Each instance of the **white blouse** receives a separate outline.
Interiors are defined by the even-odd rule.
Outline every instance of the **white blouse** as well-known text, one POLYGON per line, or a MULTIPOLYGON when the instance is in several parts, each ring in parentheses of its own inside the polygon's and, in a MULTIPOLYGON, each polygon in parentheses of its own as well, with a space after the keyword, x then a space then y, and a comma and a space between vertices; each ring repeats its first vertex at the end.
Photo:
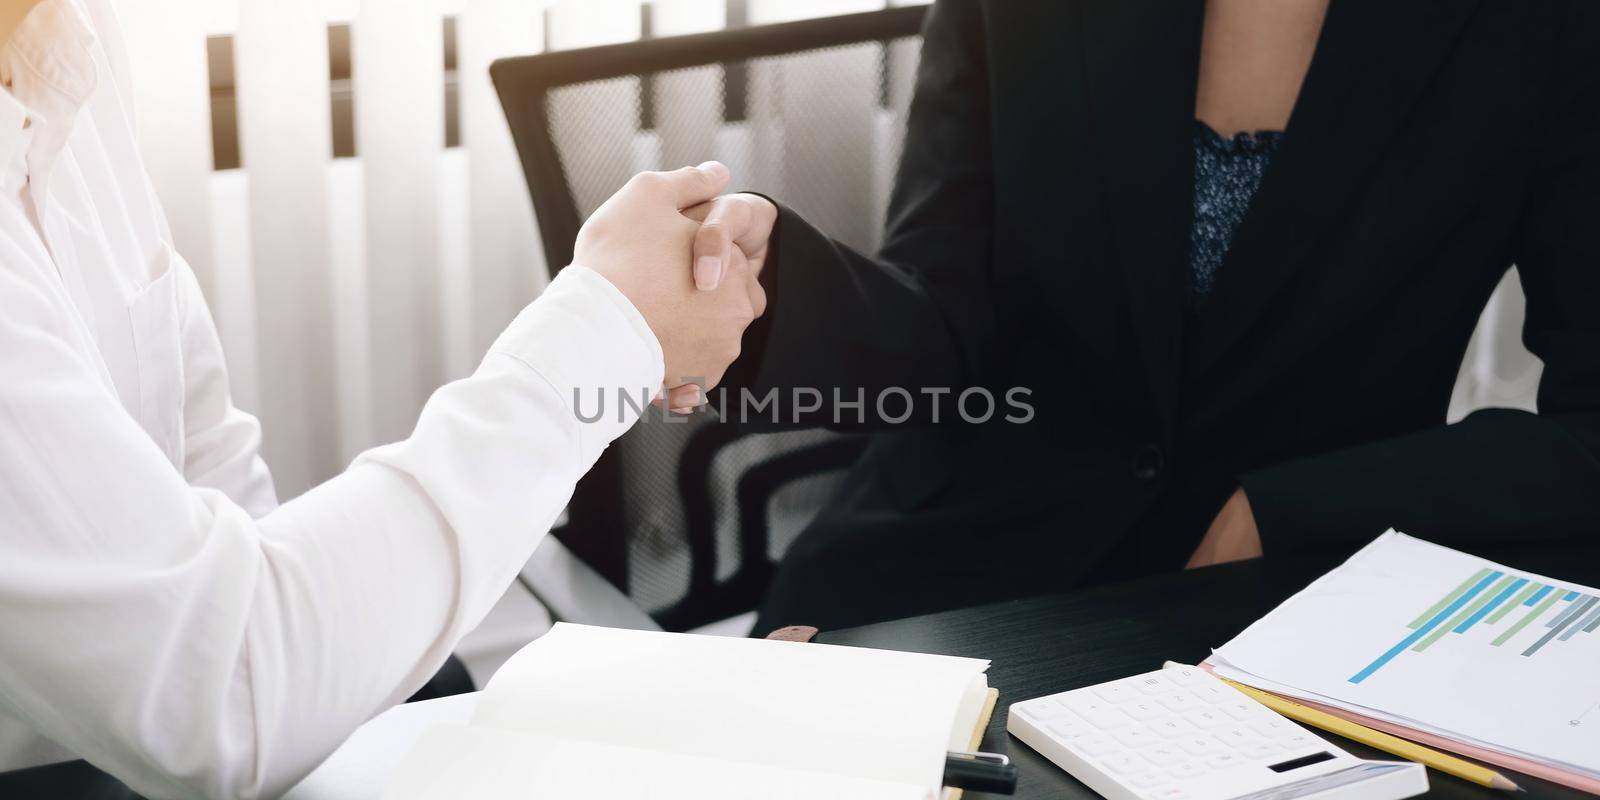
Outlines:
POLYGON ((86 758, 150 797, 278 795, 317 765, 360 723, 416 690, 496 601, 553 523, 579 477, 638 414, 581 423, 573 411, 574 391, 653 392, 665 372, 660 346, 635 308, 604 277, 581 267, 569 267, 503 334, 474 374, 435 392, 410 439, 368 451, 343 474, 279 508, 259 447, 258 422, 233 406, 218 336, 190 268, 173 250, 165 220, 136 150, 122 46, 109 0, 48 0, 30 14, 0 57, 11 90, 0 93, 0 665, 0 771, 72 757, 86 758))

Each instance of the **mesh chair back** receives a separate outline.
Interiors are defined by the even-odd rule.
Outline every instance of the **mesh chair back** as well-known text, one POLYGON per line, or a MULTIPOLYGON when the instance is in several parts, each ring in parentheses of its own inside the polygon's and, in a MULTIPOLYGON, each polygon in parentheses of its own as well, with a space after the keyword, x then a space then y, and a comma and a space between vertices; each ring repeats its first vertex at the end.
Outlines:
MULTIPOLYGON (((754 188, 781 200, 842 241, 868 252, 877 247, 898 155, 920 47, 921 7, 900 9, 506 59, 491 68, 526 171, 551 269, 568 264, 578 225, 635 172, 721 160, 731 168, 736 188, 754 188)), ((746 436, 702 412, 684 423, 651 415, 610 448, 574 494, 562 540, 669 629, 685 629, 754 607, 774 561, 831 492, 839 470, 859 452, 860 441, 817 430, 746 436)))

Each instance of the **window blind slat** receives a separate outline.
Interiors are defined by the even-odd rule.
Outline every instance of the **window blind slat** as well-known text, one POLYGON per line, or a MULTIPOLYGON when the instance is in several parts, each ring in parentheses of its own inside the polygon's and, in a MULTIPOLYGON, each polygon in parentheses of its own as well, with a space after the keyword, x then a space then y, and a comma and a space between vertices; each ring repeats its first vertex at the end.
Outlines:
POLYGON ((328 224, 327 169, 330 158, 327 33, 320 5, 312 0, 244 0, 239 10, 239 26, 235 47, 241 151, 248 177, 249 217, 260 381, 260 413, 264 430, 263 451, 274 472, 281 497, 291 497, 338 470, 337 371, 331 348, 333 307, 328 224))
POLYGON ((408 435, 428 394, 443 381, 438 224, 439 165, 443 149, 443 69, 442 20, 431 0, 403 3, 386 0, 363 0, 352 26, 352 62, 357 156, 363 163, 364 183, 371 382, 373 431, 380 441, 394 440, 408 435))
POLYGON ((518 0, 468 0, 457 19, 462 139, 468 162, 467 188, 470 271, 468 276, 466 357, 475 362, 522 307, 545 285, 547 274, 531 201, 506 120, 488 73, 490 63, 499 57, 539 52, 544 40, 544 14, 539 4, 518 0))

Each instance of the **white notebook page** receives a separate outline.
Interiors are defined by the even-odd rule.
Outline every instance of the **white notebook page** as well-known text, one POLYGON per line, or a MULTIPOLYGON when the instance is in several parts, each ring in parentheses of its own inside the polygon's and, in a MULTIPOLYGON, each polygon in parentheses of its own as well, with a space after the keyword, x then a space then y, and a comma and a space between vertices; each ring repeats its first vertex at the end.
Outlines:
POLYGON ((511 730, 461 726, 441 726, 429 732, 395 776, 384 800, 434 800, 441 798, 600 800, 750 800, 757 797, 767 800, 933 800, 932 792, 923 787, 827 774, 570 740, 511 730))
MULTIPOLYGON (((826 772, 832 797, 844 790, 839 775, 872 787, 880 798, 889 784, 915 790, 908 796, 921 797, 940 786, 946 749, 970 736, 970 730, 955 733, 957 718, 974 715, 962 706, 981 696, 987 661, 814 644, 632 631, 562 624, 518 653, 491 679, 471 726, 479 752, 441 744, 448 735, 426 737, 402 772, 415 781, 422 760, 434 774, 446 771, 441 751, 471 756, 458 770, 483 772, 494 731, 521 732, 515 751, 547 746, 612 773, 647 770, 653 797, 680 797, 666 787, 674 775, 705 777, 708 763, 718 762, 730 788, 770 767, 792 776, 826 772)), ((543 750, 523 757, 540 788, 576 790, 567 778, 594 768, 560 770, 561 760, 543 750)), ((482 780, 518 780, 506 771, 482 780)), ((636 777, 615 773, 604 780, 631 781, 636 777)), ((702 785, 693 796, 707 796, 702 785)))

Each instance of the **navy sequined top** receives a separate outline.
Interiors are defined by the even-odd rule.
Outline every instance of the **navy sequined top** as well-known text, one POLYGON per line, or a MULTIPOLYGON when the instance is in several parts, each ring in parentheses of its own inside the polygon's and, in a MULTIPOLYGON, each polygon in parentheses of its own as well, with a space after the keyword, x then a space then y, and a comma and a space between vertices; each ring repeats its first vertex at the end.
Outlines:
POLYGON ((1194 213, 1191 240, 1189 283, 1193 300, 1200 301, 1210 294, 1217 278, 1217 273, 1237 229, 1273 157, 1279 148, 1283 135, 1281 131, 1262 131, 1254 134, 1240 133, 1226 139, 1204 122, 1196 120, 1194 139, 1195 168, 1194 213))

